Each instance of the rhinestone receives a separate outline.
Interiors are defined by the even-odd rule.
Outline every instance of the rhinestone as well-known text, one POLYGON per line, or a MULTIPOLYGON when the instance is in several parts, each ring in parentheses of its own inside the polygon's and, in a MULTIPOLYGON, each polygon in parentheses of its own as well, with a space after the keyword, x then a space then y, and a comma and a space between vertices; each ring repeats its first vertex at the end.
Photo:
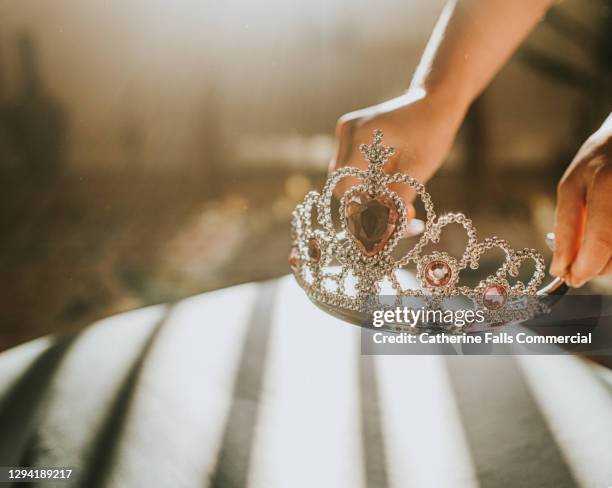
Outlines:
POLYGON ((427 283, 433 287, 442 287, 447 285, 450 281, 452 277, 452 270, 449 264, 441 260, 434 260, 427 264, 424 271, 424 276, 427 283))
POLYGON ((293 270, 297 270, 299 268, 300 260, 299 251, 297 247, 293 246, 289 254, 288 258, 288 262, 291 267, 293 270))
POLYGON ((316 263, 320 262, 321 254, 321 250, 320 246, 318 242, 315 238, 311 238, 308 245, 308 255, 310 259, 311 260, 316 263))
POLYGON ((507 300, 507 292, 505 288, 501 285, 496 284, 488 286, 485 290, 482 297, 483 303, 488 310, 497 310, 503 307, 507 300))

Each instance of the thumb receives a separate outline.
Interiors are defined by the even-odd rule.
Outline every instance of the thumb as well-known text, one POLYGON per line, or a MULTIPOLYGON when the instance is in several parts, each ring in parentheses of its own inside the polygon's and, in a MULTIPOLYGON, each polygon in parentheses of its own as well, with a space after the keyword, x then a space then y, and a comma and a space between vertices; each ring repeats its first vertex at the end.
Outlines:
POLYGON ((550 269, 552 276, 563 277, 567 275, 570 266, 577 254, 584 231, 586 213, 584 188, 574 179, 568 178, 562 180, 558 186, 554 228, 555 234, 555 247, 554 254, 550 269))

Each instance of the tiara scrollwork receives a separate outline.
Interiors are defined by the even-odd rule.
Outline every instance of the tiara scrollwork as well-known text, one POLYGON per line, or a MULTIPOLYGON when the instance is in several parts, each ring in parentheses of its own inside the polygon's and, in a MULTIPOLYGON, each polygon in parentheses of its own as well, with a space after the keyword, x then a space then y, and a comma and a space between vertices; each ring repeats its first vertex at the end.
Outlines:
POLYGON ((380 294, 383 287, 397 297, 429 297, 462 295, 470 298, 478 305, 494 316, 514 297, 535 296, 545 276, 545 268, 543 256, 534 249, 515 250, 503 239, 492 237, 479 241, 472 221, 461 213, 436 214, 432 200, 424 185, 405 173, 387 174, 383 166, 394 154, 394 149, 382 143, 382 132, 375 129, 372 144, 361 144, 360 149, 368 163, 366 169, 343 167, 330 175, 321 193, 310 191, 292 213, 292 247, 288 261, 298 283, 315 303, 361 312, 371 303, 371 298, 380 294), (394 252, 399 242, 406 237, 409 220, 407 206, 397 193, 390 189, 390 184, 404 184, 413 190, 425 209, 424 232, 412 247, 398 256, 394 252), (504 252, 504 262, 496 271, 472 287, 461 284, 461 275, 467 267, 476 269, 483 254, 494 247, 504 252), (444 227, 454 223, 462 226, 468 238, 463 255, 455 257, 444 251, 424 252, 425 245, 438 243, 444 227), (347 176, 361 181, 341 194, 337 220, 332 217, 332 199, 338 183, 347 176), (416 278, 419 286, 406 287, 398 277, 404 268, 416 264, 416 278), (534 270, 529 282, 511 281, 518 276, 519 269, 525 261, 532 261, 534 270))

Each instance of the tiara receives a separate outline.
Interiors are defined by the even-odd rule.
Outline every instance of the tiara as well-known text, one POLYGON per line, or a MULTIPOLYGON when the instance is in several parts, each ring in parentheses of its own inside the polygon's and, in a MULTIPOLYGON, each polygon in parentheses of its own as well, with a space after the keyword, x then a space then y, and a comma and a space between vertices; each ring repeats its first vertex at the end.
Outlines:
POLYGON ((538 290, 546 274, 543 256, 534 249, 513 250, 504 239, 490 236, 479 242, 473 222, 461 213, 436 214, 432 200, 424 185, 405 173, 387 174, 382 168, 395 151, 382 143, 382 130, 374 130, 372 144, 360 144, 360 150, 367 161, 367 169, 344 167, 332 173, 328 178, 321 193, 310 191, 292 213, 292 246, 289 256, 289 263, 298 283, 313 302, 327 311, 350 321, 355 321, 353 312, 363 312, 371 306, 372 298, 384 293, 398 298, 407 297, 435 298, 462 295, 470 298, 480 307, 492 314, 499 313, 512 298, 545 294, 558 289, 562 282, 557 280, 543 290, 538 290), (411 248, 397 256, 398 243, 409 235, 408 209, 401 197, 389 188, 389 184, 404 184, 411 188, 423 205, 426 215, 422 234, 411 248), (502 249, 505 257, 503 265, 472 288, 461 284, 461 274, 466 268, 477 269, 482 255, 492 248, 502 249), (461 225, 467 236, 466 248, 460 257, 454 257, 444 251, 423 252, 426 244, 438 244, 444 227, 453 223, 461 225), (357 178, 361 182, 349 188, 341 195, 336 220, 332 207, 332 198, 340 181, 348 177, 357 178), (534 272, 526 284, 519 280, 511 284, 508 277, 517 277, 521 266, 526 261, 533 262, 534 272), (406 286, 399 277, 406 266, 416 265, 417 287, 406 286))

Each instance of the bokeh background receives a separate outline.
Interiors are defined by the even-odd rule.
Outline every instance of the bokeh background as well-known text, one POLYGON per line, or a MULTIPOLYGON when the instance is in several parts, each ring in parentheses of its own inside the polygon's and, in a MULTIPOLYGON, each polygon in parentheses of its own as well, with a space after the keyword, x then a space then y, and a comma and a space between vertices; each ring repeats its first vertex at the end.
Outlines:
MULTIPOLYGON (((76 329, 109 314, 235 284, 286 274, 290 211, 309 189, 321 186, 333 147, 333 128, 339 115, 399 95, 406 87, 444 2, 440 0, 281 0, 251 1, 168 0, 83 2, 76 0, 0 0, 0 275, 2 280, 0 350, 48 332, 76 329)), ((428 186, 439 209, 469 212, 482 234, 495 234, 517 245, 544 248, 543 233, 551 228, 556 182, 582 141, 603 121, 611 106, 612 22, 610 1, 570 0, 556 6, 473 106, 445 167, 428 186)), ((607 287, 605 279, 592 286, 607 287)))

